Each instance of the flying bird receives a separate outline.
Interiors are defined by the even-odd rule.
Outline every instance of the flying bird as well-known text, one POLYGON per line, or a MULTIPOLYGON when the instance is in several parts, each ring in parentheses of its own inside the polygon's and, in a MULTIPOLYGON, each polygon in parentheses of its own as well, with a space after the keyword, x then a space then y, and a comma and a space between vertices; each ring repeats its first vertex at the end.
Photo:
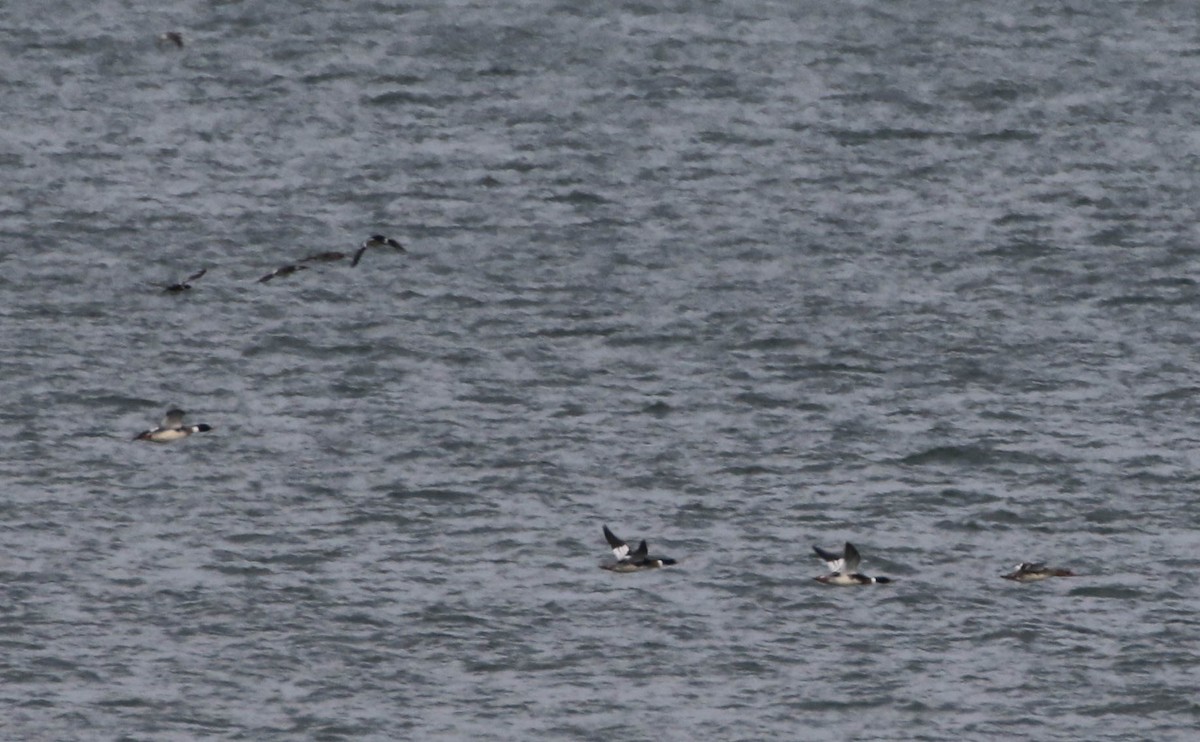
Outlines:
POLYGON ((1047 567, 1040 563, 1023 562, 1017 565, 1011 573, 1000 575, 1005 579, 1021 582, 1029 582, 1045 580, 1050 577, 1077 576, 1071 570, 1047 567))
POLYGON ((201 269, 181 281, 166 286, 163 291, 169 293, 179 293, 192 289, 190 282, 197 280, 207 273, 207 269, 201 269))
POLYGON ((206 432, 212 429, 209 424, 183 425, 183 419, 186 413, 179 409, 172 409, 167 412, 159 426, 139 433, 133 440, 144 440, 161 443, 171 442, 199 432, 206 432))
POLYGON ((876 584, 884 584, 893 581, 887 577, 873 577, 862 574, 857 571, 861 558, 856 548, 851 543, 846 542, 842 553, 831 552, 816 546, 812 547, 817 556, 825 561, 831 573, 826 575, 813 578, 824 584, 842 586, 876 584))
POLYGON ((309 268, 304 265, 294 265, 283 266, 263 276, 256 281, 260 283, 265 283, 276 277, 286 276, 302 270, 306 270, 309 268))
POLYGON ((336 251, 328 251, 310 255, 298 261, 299 263, 320 262, 335 262, 350 257, 347 253, 336 251))
POLYGON ((608 527, 604 524, 603 533, 617 561, 609 563, 602 564, 601 568, 616 572, 631 572, 664 567, 676 564, 677 560, 666 557, 649 555, 646 540, 641 541, 636 550, 631 550, 628 544, 616 536, 608 527))
POLYGON ((360 261, 367 248, 384 247, 390 247, 402 253, 407 252, 400 242, 394 239, 381 235, 377 234, 372 236, 361 244, 358 250, 355 254, 351 266, 356 266, 360 261))

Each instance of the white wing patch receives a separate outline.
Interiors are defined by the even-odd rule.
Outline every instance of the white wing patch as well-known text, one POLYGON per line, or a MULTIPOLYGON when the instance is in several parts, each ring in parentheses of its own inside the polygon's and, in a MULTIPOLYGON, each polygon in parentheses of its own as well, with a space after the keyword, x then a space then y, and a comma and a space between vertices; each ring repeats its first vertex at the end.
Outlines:
POLYGON ((825 562, 829 570, 834 573, 840 573, 845 571, 846 563, 844 558, 840 558, 835 560, 830 560, 825 562))
POLYGON ((840 554, 814 546, 814 551, 818 557, 824 562, 832 573, 842 573, 848 571, 852 571, 856 565, 854 564, 848 564, 845 550, 840 554))
POLYGON ((626 543, 621 545, 613 548, 612 551, 614 555, 617 559, 623 559, 629 554, 630 550, 629 546, 626 543))

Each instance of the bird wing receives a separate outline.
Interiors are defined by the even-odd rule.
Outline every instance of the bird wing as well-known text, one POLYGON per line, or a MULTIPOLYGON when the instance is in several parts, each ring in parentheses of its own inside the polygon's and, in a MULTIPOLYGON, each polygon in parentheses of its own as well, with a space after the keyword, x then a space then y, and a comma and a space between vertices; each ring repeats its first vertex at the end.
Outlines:
POLYGON ((845 571, 852 573, 857 571, 861 560, 860 555, 856 548, 850 543, 846 541, 844 554, 845 566, 845 571))
POLYGON ((828 551, 816 546, 812 547, 817 556, 823 560, 827 565, 831 572, 837 573, 844 571, 847 564, 843 555, 828 551))
POLYGON ((623 559, 628 555, 630 550, 628 545, 614 534, 604 524, 603 529, 604 535, 613 552, 614 556, 619 559, 623 559))

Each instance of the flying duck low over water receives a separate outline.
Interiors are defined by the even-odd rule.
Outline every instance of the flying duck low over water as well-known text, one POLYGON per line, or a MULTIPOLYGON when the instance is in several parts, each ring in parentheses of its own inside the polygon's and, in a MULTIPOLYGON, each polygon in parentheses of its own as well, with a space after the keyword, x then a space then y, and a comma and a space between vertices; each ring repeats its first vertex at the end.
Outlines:
POLYGON ((368 248, 386 247, 390 247, 402 253, 408 252, 399 241, 382 235, 376 234, 363 242, 355 254, 351 263, 351 267, 357 266, 364 254, 368 248))
POLYGON ((628 544, 615 535, 604 524, 603 529, 604 535, 617 561, 600 565, 602 569, 617 572, 631 572, 659 568, 676 564, 676 560, 666 557, 649 555, 646 540, 641 541, 636 550, 631 550, 628 544))
POLYGON ((194 433, 211 431, 212 427, 208 424, 184 425, 183 420, 186 413, 179 409, 171 409, 166 414, 159 427, 144 431, 134 437, 133 441, 142 440, 163 443, 169 442, 190 436, 194 433))
POLYGON ((303 265, 285 265, 257 279, 258 283, 266 283, 276 277, 286 276, 302 270, 308 270, 307 266, 303 265))
POLYGON ((377 234, 370 236, 370 238, 362 243, 362 247, 391 247, 403 253, 407 251, 399 241, 383 235, 377 234))
POLYGON ((1044 580, 1050 577, 1078 576, 1069 569, 1049 568, 1040 563, 1023 562, 1017 565, 1011 573, 1001 575, 1003 578, 1020 582, 1031 582, 1044 580))
POLYGON ((350 257, 347 253, 336 251, 327 251, 313 254, 301 259, 298 263, 321 262, 333 262, 345 259, 350 257))
POLYGON ((179 282, 168 285, 162 290, 166 293, 180 293, 192 289, 190 282, 197 280, 207 273, 206 267, 194 273, 179 282))
POLYGON ((825 561, 831 573, 826 575, 813 578, 824 584, 842 586, 877 584, 884 584, 893 581, 887 577, 873 577, 862 574, 857 571, 861 558, 856 548, 850 543, 846 541, 843 553, 831 552, 816 546, 812 547, 818 557, 825 561))

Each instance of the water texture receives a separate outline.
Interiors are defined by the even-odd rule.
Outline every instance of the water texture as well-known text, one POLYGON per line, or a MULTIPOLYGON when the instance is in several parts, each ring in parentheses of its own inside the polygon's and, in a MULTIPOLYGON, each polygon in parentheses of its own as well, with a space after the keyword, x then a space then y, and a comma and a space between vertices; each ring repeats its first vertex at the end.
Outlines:
POLYGON ((0 171, 0 738, 11 740, 559 739, 568 740, 1190 740, 1200 720, 1197 368, 1200 20, 1192 3, 758 2, 151 3, 11 2, 0 9, 0 171), (835 549, 849 539, 864 553, 863 569, 896 582, 857 590, 823 587, 812 544, 835 549), (670 569, 626 575, 603 572, 602 523, 681 562, 670 569), (373 232, 401 239, 409 253, 379 249, 262 284, 258 277, 316 251, 351 251, 373 232), (130 442, 174 405, 215 429, 166 446, 130 442), (1021 586, 998 576, 1021 560, 1044 560, 1082 575, 1021 586), (160 289, 204 267, 189 293, 160 289), (183 33, 184 47, 156 42, 169 29, 183 33))

